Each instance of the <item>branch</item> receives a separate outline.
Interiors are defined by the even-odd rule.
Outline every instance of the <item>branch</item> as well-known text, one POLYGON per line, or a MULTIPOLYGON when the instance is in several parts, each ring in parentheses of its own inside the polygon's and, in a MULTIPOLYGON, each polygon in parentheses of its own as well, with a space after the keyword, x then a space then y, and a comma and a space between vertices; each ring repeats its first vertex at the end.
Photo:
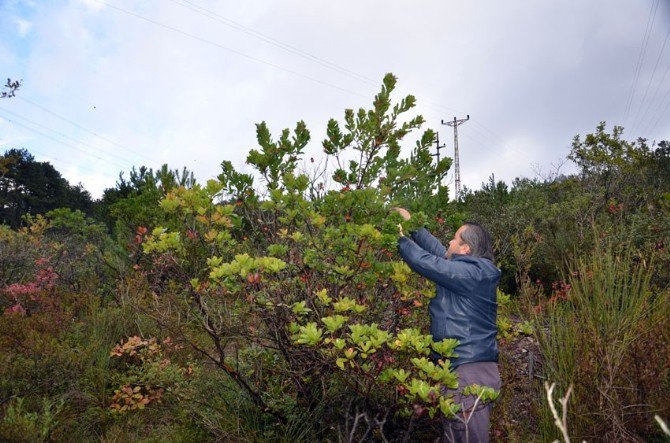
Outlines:
POLYGON ((253 402, 265 412, 268 412, 280 420, 284 421, 283 415, 279 412, 272 409, 265 403, 260 394, 253 389, 242 377, 241 374, 225 363, 225 352, 221 343, 221 337, 217 334, 205 307, 204 307, 199 293, 191 289, 191 295, 197 304, 200 312, 201 320, 202 325, 213 342, 217 350, 219 357, 215 361, 218 367, 222 369, 241 387, 251 396, 253 402))
MULTIPOLYGON (((558 398, 562 408, 562 413, 560 417, 556 409, 553 399, 553 391, 556 384, 545 382, 545 389, 549 405, 555 424, 561 432, 565 443, 570 443, 570 440, 567 429, 567 404, 572 391, 572 385, 570 385, 566 394, 563 398, 558 398)), ((556 439, 554 443, 559 442, 556 439)))
POLYGON ((669 429, 667 424, 666 423, 659 415, 655 415, 654 417, 656 421, 657 421, 663 432, 666 436, 670 436, 670 429, 669 429))

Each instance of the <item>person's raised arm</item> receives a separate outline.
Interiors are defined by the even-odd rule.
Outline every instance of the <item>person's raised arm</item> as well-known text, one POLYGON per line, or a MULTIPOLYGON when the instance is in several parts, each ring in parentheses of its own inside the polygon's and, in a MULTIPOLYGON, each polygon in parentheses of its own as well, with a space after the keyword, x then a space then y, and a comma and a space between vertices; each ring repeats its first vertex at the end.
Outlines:
POLYGON ((477 272, 477 268, 468 265, 462 262, 455 261, 435 255, 428 251, 420 247, 417 243, 406 237, 401 237, 398 241, 398 249, 401 256, 411 269, 426 278, 457 293, 468 293, 472 291, 478 279, 473 273, 477 272))
MULTIPOLYGON (((440 241, 424 228, 420 228, 419 230, 411 232, 411 237, 417 245, 430 253, 439 257, 445 257, 447 250, 445 246, 440 241)), ((411 219, 411 214, 406 210, 402 208, 392 208, 397 212, 406 220, 411 219)))
POLYGON ((411 237, 417 245, 434 255, 442 258, 446 257, 447 248, 434 236, 425 228, 420 228, 420 229, 411 233, 411 237))

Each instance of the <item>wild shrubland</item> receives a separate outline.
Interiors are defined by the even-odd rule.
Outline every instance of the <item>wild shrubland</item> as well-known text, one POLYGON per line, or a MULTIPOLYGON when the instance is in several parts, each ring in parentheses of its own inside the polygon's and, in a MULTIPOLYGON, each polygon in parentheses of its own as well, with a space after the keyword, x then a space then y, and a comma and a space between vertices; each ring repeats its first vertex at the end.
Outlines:
POLYGON ((446 243, 463 220, 482 222, 496 239, 496 263, 502 270, 498 320, 503 388, 499 394, 485 387, 468 388, 483 401, 496 400, 492 436, 500 441, 550 441, 561 436, 546 402, 543 381, 550 381, 561 396, 571 387, 566 429, 573 438, 608 441, 646 440, 662 436, 654 416, 670 417, 670 252, 670 147, 666 141, 650 147, 646 140, 626 141, 619 126, 608 133, 603 122, 593 134, 575 138, 569 158, 581 169, 577 175, 517 180, 511 186, 493 179, 450 203, 444 181, 452 160, 436 161, 430 152, 435 136, 420 116, 410 115, 416 101, 411 95, 394 102, 395 77, 387 74, 370 110, 346 110, 342 121, 330 120, 323 145, 325 160, 303 158, 311 134, 302 121, 274 138, 265 122, 256 125, 258 146, 246 159, 254 174, 239 173, 225 160, 218 178, 199 185, 188 171, 138 169, 107 191, 89 215, 65 208, 26 217, 20 228, 0 227, 0 439, 14 441, 80 440, 211 441, 398 441, 435 439, 441 432, 440 419, 454 416, 459 406, 439 388, 459 383, 449 361, 457 343, 450 340, 435 343, 428 333, 427 305, 434 291, 431 284, 411 272, 395 251, 398 235, 425 225, 446 243), (391 207, 407 207, 414 215, 407 223, 391 207), (417 141, 413 149, 403 148, 411 133, 417 141), (522 354, 519 342, 535 346, 522 354), (429 358, 432 352, 444 356, 438 363, 429 358))

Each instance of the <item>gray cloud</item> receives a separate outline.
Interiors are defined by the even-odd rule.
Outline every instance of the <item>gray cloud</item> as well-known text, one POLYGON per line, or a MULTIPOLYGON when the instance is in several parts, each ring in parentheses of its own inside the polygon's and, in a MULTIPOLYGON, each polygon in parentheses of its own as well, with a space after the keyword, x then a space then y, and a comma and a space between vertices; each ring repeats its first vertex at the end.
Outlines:
POLYGON ((399 76, 399 92, 417 94, 420 111, 449 147, 452 143, 451 129, 440 125, 440 120, 471 114, 471 120, 459 128, 463 184, 475 188, 491 174, 508 181, 519 175, 533 175, 532 164, 548 165, 567 154, 573 135, 593 131, 598 121, 632 126, 641 110, 631 136, 643 135, 657 140, 670 138, 669 112, 662 117, 663 96, 670 88, 670 75, 659 83, 670 60, 670 43, 659 60, 658 56, 669 25, 668 7, 661 5, 655 20, 628 120, 625 111, 651 1, 536 2, 513 1, 455 2, 308 2, 292 0, 244 3, 225 1, 193 2, 221 16, 216 21, 169 1, 108 0, 109 3, 183 32, 172 31, 90 0, 60 1, 32 7, 14 2, 0 3, 0 17, 31 24, 23 38, 17 31, 0 30, 0 74, 25 79, 21 93, 29 99, 122 146, 111 144, 21 100, 3 101, 1 107, 84 142, 83 153, 1 120, 0 135, 6 148, 18 143, 51 160, 71 181, 81 181, 97 196, 104 187, 112 186, 119 171, 137 164, 187 166, 203 181, 218 174, 220 161, 228 159, 242 169, 247 151, 255 146, 254 123, 266 120, 274 134, 303 118, 314 135, 307 156, 319 156, 327 118, 341 118, 344 108, 369 106, 385 71, 399 76), (304 58, 221 23, 223 16, 309 54, 304 58), (310 56, 333 62, 338 68, 329 70, 310 56), (653 74, 654 79, 642 109, 639 104, 653 74), (656 127, 649 122, 662 118, 656 127))

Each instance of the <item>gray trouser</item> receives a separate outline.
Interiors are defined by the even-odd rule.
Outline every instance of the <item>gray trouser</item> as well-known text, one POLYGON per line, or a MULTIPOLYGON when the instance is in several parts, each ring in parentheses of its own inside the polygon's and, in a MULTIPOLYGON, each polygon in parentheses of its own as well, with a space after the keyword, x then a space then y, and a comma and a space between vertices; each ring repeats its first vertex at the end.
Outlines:
POLYGON ((455 390, 447 389, 446 394, 452 394, 455 402, 462 405, 457 419, 445 420, 444 425, 444 440, 448 442, 483 443, 489 442, 489 423, 492 404, 483 405, 479 402, 473 412, 473 408, 476 398, 472 396, 464 396, 460 393, 464 387, 474 384, 491 387, 496 390, 500 390, 501 384, 499 370, 496 362, 478 362, 462 364, 455 370, 459 377, 459 389, 455 390))

